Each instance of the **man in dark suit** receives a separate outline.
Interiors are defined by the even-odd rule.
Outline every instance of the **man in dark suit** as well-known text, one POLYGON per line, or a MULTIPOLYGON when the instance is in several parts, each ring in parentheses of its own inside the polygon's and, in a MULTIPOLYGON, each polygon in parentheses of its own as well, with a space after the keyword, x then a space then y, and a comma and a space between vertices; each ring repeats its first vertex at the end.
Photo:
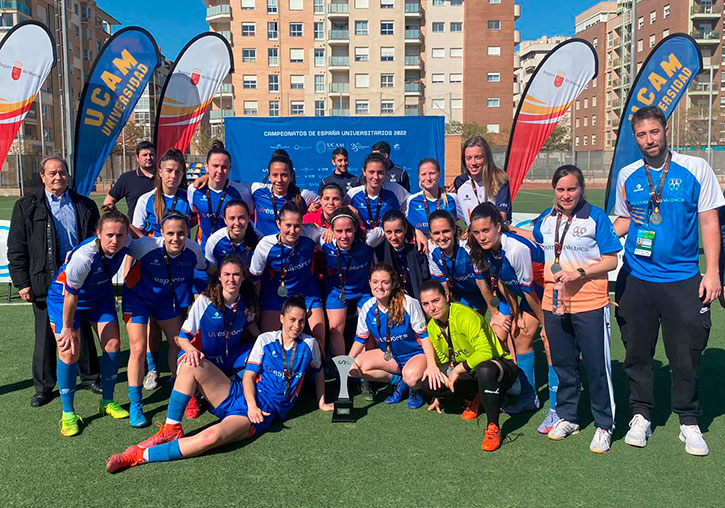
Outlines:
MULTIPOLYGON (((60 156, 50 156, 41 162, 40 175, 43 185, 42 189, 19 199, 14 205, 8 240, 8 256, 10 276, 22 300, 32 303, 35 320, 35 345, 33 357, 33 380, 36 392, 31 401, 31 407, 39 407, 51 401, 56 381, 56 340, 50 325, 45 301, 48 289, 69 251, 85 239, 94 234, 99 217, 98 209, 94 201, 75 192, 68 188, 69 176, 67 163, 60 156)), ((96 393, 100 393, 98 360, 90 323, 81 321, 81 354, 79 365, 82 384, 96 393)))

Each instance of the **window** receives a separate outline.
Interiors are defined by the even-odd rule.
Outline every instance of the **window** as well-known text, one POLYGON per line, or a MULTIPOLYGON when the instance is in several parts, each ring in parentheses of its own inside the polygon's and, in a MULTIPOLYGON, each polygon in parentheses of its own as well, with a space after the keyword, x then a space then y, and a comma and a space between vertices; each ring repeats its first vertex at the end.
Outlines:
POLYGON ((501 54, 501 50, 500 46, 488 46, 487 51, 488 56, 500 56, 501 54))
POLYGON ((304 61, 304 49, 294 48, 290 50, 290 63, 303 63, 304 61))
POLYGON ((641 39, 637 41, 637 52, 641 52, 643 49, 643 39, 642 41, 641 39))
POLYGON ((277 14, 278 12, 278 0, 267 0, 267 13, 270 14, 277 14))
POLYGON ((596 126, 597 122, 597 117, 596 115, 592 115, 591 120, 591 124, 592 126, 596 126))
POLYGON ((394 0, 380 0, 380 8, 383 9, 393 9, 394 7, 394 0))
POLYGON ((664 29, 662 33, 662 37, 665 38, 669 36, 669 29, 664 29))
POLYGON ((588 98, 585 98, 584 100, 584 104, 583 106, 585 109, 588 108, 589 104, 589 102, 588 98))
POLYGON ((365 100, 356 100, 355 105, 355 114, 360 115, 365 115, 369 114, 369 101, 365 100))
POLYGON ((324 93, 325 91, 325 78, 324 74, 320 74, 322 75, 315 75, 314 78, 314 89, 315 93, 324 93))
POLYGON ((381 21, 380 26, 380 31, 381 35, 394 35, 394 22, 392 21, 381 21))
POLYGON ((462 58, 463 56, 463 48, 451 48, 450 51, 450 57, 453 58, 462 58))
POLYGON ((381 74, 381 82, 380 84, 381 88, 386 88, 395 86, 394 85, 394 74, 381 74))
POLYGON ((463 23, 461 22, 451 22, 450 25, 450 32, 454 33, 458 32, 462 32, 462 27, 463 23))
POLYGON ((432 59, 433 58, 445 58, 445 49, 443 48, 433 48, 431 52, 432 59))
POLYGON ((315 40, 324 40, 324 23, 322 22, 314 22, 314 36, 315 40))
POLYGON ((254 10, 255 8, 255 0, 241 0, 241 6, 242 10, 254 10))
POLYGON ((436 33, 443 32, 444 32, 445 23, 441 22, 433 22, 432 25, 432 32, 436 33))
POLYGON ((92 51, 85 49, 83 51, 83 59, 86 60, 91 60, 93 57, 93 55, 92 51))
POLYGON ((289 9, 292 10, 303 10, 303 0, 289 0, 289 9))
POLYGON ((500 130, 499 124, 488 124, 487 123, 486 128, 487 133, 493 134, 497 134, 501 131, 500 130))
POLYGON ((313 5, 313 10, 314 14, 324 14, 324 0, 314 0, 313 5))
POLYGON ((270 93, 279 92, 279 75, 275 74, 271 74, 269 75, 268 76, 268 88, 270 93))
POLYGON ((580 124, 580 121, 578 117, 577 117, 575 121, 575 127, 578 128, 579 128, 580 124))
POLYGON ((451 0, 450 2, 451 6, 459 6, 463 5, 463 0, 451 0))
MULTIPOLYGON (((597 104, 597 97, 596 95, 592 97, 592 107, 595 107, 597 104)), ((595 80, 594 82, 596 82, 595 80)))
POLYGON ((666 19, 670 17, 670 4, 666 4, 663 8, 663 18, 666 19))
POLYGON ((297 90, 305 89, 304 88, 304 76, 302 75, 291 75, 290 78, 290 89, 297 90))
POLYGON ((380 60, 383 61, 394 61, 395 52, 395 48, 393 47, 381 47, 381 53, 380 60))
POLYGON ((445 5, 445 0, 433 0, 432 5, 435 6, 441 6, 445 5))
POLYGON ((269 116, 272 117, 278 117, 280 113, 279 110, 279 101, 269 101, 269 116))
POLYGON ((354 5, 356 9, 361 9, 370 7, 369 6, 369 0, 355 0, 355 4, 354 5))
POLYGON ((323 100, 318 100, 314 102, 315 112, 315 116, 318 117, 324 117, 325 115, 325 101, 323 100))
POLYGON ((462 99, 451 99, 450 101, 450 105, 451 109, 455 109, 459 110, 462 109, 462 99))
POLYGON ((277 40, 278 38, 278 23, 276 22, 268 22, 267 25, 267 36, 268 40, 277 40))
POLYGON ((652 24, 656 22, 656 11, 651 11, 650 14, 650 24, 652 24))
POLYGON ((445 110, 445 99, 431 99, 431 109, 444 110, 445 110))
POLYGON ((644 28, 644 18, 643 16, 638 18, 638 29, 640 29, 640 30, 644 28))
POLYGON ((584 136, 583 139, 583 145, 586 146, 588 145, 588 136, 584 136))
POLYGON ((369 86, 369 75, 367 74, 355 74, 355 87, 358 88, 368 88, 369 86))
POLYGON ((291 104, 291 115, 304 115, 304 102, 300 101, 292 101, 291 104))
POLYGON ((594 48, 597 48, 598 46, 598 38, 593 38, 592 44, 594 48))
POLYGON ((431 75, 431 83, 444 83, 445 81, 445 74, 441 73, 436 73, 431 75))
POLYGON ((394 112, 394 102, 392 101, 381 101, 381 111, 380 109, 381 114, 393 114, 394 112))
POLYGON ((243 62, 246 63, 252 63, 256 62, 256 49, 252 48, 244 48, 242 50, 243 62))
POLYGON ((500 73, 487 73, 487 82, 500 82, 500 73))
POLYGON ((588 126, 588 117, 586 116, 584 116, 583 121, 583 126, 586 127, 588 126))
POLYGON ((491 4, 501 4, 501 0, 488 0, 488 3, 491 4))
POLYGON ((257 87, 257 76, 255 75, 243 75, 243 89, 256 89, 257 87))
POLYGON ((256 34, 256 23, 252 22, 250 23, 242 23, 242 36, 255 36, 256 34))
POLYGON ((268 65, 271 66, 278 66, 279 64, 278 52, 278 48, 268 48, 268 65))
POLYGON ((369 61, 369 48, 367 47, 355 47, 355 53, 354 60, 357 62, 365 62, 369 61))
POLYGON ((501 21, 499 20, 488 20, 488 30, 501 30, 501 21))
POLYGON ((449 82, 452 83, 462 83, 462 74, 460 73, 452 73, 450 74, 449 75, 449 82))
POLYGON ((356 20, 355 23, 355 35, 368 35, 368 21, 366 20, 356 20))
POLYGON ((656 37, 653 33, 649 38, 649 47, 651 48, 655 46, 656 41, 656 37))
POLYGON ((596 145, 596 135, 594 134, 592 134, 591 139, 591 143, 592 145, 596 145))
POLYGON ((575 141, 575 145, 578 146, 579 146, 580 142, 579 141, 579 136, 576 136, 575 141))
POLYGON ((303 35, 303 23, 290 23, 289 26, 290 33, 290 37, 302 37, 303 35))
POLYGON ((314 51, 314 66, 317 67, 324 67, 325 65, 325 52, 324 48, 315 48, 314 51))
POLYGON ((255 101, 243 101, 244 116, 245 115, 251 115, 256 116, 258 113, 258 103, 255 99, 255 101))
POLYGON ((498 98, 488 98, 487 101, 487 107, 500 107, 500 99, 498 98))

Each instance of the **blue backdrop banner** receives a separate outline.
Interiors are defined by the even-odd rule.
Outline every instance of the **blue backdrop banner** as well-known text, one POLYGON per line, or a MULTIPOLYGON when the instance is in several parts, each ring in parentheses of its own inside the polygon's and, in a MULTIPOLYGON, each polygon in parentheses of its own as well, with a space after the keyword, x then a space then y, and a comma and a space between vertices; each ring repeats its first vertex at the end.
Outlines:
POLYGON ((76 191, 83 195, 88 196, 92 190, 96 180, 118 137, 141 96, 160 61, 159 51, 154 38, 146 31, 137 27, 129 27, 118 31, 106 43, 98 55, 82 92, 76 121, 75 138, 75 146, 73 156, 73 172, 76 191))
POLYGON ((622 112, 612 164, 610 171, 605 200, 605 210, 610 214, 615 204, 617 179, 621 169, 641 158, 642 154, 637 145, 632 132, 631 119, 634 112, 643 107, 650 106, 658 106, 668 119, 694 78, 702 69, 702 57, 696 41, 686 34, 677 33, 669 36, 661 41, 651 52, 643 64, 629 93, 626 105, 622 112))
POLYGON ((225 143, 232 156, 232 179, 249 182, 263 180, 267 173, 267 166, 273 150, 285 149, 293 161, 298 187, 316 191, 321 180, 332 173, 331 152, 339 146, 346 148, 349 154, 349 171, 359 177, 364 159, 370 152, 373 145, 379 141, 386 141, 391 147, 390 159, 397 165, 406 170, 410 178, 412 192, 419 191, 417 165, 421 159, 429 157, 437 159, 443 170, 445 157, 444 142, 444 117, 436 116, 387 117, 234 117, 225 119, 225 143))

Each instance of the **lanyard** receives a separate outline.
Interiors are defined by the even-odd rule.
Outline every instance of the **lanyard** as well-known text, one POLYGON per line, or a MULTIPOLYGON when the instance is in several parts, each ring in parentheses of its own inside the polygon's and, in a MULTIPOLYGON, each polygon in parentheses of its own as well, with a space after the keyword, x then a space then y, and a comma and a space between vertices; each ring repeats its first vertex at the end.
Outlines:
POLYGON ((280 335, 280 340, 282 353, 283 369, 283 373, 286 383, 286 388, 284 396, 285 399, 288 399, 290 394, 291 383, 293 376, 293 372, 294 360, 296 352, 297 342, 295 339, 293 342, 292 349, 292 353, 290 358, 289 367, 287 361, 287 357, 283 338, 281 333, 280 335))
MULTIPOLYGON (((429 224, 429 218, 430 214, 428 201, 425 195, 424 191, 422 195, 426 214, 426 219, 429 224)), ((441 202, 440 193, 441 195, 441 190, 439 187, 439 196, 436 200, 436 211, 440 210, 441 202)))
POLYGON ((370 223, 373 228, 377 227, 379 224, 380 215, 382 200, 382 196, 379 194, 377 198, 377 208, 376 213, 374 219, 373 218, 372 210, 368 193, 365 187, 364 192, 367 210, 370 218, 370 223))
POLYGON ((660 177, 659 185, 657 191, 655 189, 649 165, 645 162, 644 166, 649 186, 651 199, 654 206, 654 212, 659 214, 659 207, 661 202, 663 187, 666 180, 670 164, 671 158, 668 156, 666 163, 660 177))
POLYGON ((455 354, 451 335, 450 326, 450 314, 449 316, 448 322, 445 328, 439 323, 437 323, 442 334, 448 346, 449 367, 455 367, 455 354))
POLYGON ((480 205, 481 203, 480 198, 479 200, 476 184, 472 176, 469 176, 474 196, 475 197, 478 204, 480 205))
POLYGON ((225 338, 226 356, 228 359, 229 353, 229 340, 230 336, 236 317, 238 309, 238 305, 239 297, 238 296, 237 302, 233 306, 233 310, 230 322, 227 324, 226 313, 226 304, 222 310, 222 316, 224 324, 225 330, 225 338))
POLYGON ((208 185, 206 191, 207 200, 208 202, 209 216, 211 220, 211 227, 212 231, 214 231, 217 220, 220 214, 222 205, 226 195, 228 184, 228 179, 224 186, 217 206, 216 213, 212 212, 211 194, 208 185))
POLYGON ((343 275, 341 263, 342 250, 337 245, 335 245, 337 257, 338 275, 339 280, 341 289, 341 295, 340 297, 341 301, 345 301, 345 287, 351 264, 353 258, 353 254, 355 249, 356 243, 353 241, 352 245, 348 252, 349 256, 346 268, 343 275))
POLYGON ((282 264, 280 279, 280 283, 281 287, 285 287, 285 281, 288 271, 289 267, 296 244, 291 247, 286 261, 283 261, 284 257, 284 249, 285 247, 280 238, 279 242, 281 249, 280 256, 281 266, 282 264))
POLYGON ((494 265, 491 266, 491 278, 490 276, 491 284, 491 288, 493 296, 497 298, 498 288, 498 281, 500 277, 501 273, 502 265, 502 251, 500 251, 493 256, 496 262, 495 266, 496 270, 494 272, 494 265))
POLYGON ((558 211, 556 219, 556 225, 554 233, 554 245, 555 255, 554 264, 559 264, 560 256, 562 252, 565 238, 573 220, 573 215, 567 219, 567 221, 563 231, 560 237, 560 229, 562 213, 558 211))
POLYGON ((173 283, 173 278, 170 265, 170 258, 165 246, 164 244, 163 251, 163 255, 171 292, 172 306, 173 311, 176 311, 176 296, 173 283))
MULTIPOLYGON (((401 278, 402 286, 406 288, 408 279, 407 275, 408 271, 407 262, 407 253, 401 252, 402 255, 399 255, 398 251, 391 247, 393 251, 394 261, 395 266, 398 270, 398 272, 401 278), (405 263, 405 266, 402 264, 405 263)), ((405 247, 402 248, 405 249, 405 247)))
MULTIPOLYGON (((390 322, 390 316, 387 316, 386 321, 386 357, 391 353, 391 345, 390 322)), ((375 315, 379 338, 382 339, 382 333, 381 329, 379 307, 376 301, 375 311, 375 315)))
MULTIPOLYGON (((270 189, 270 195, 272 203, 274 214, 275 220, 278 220, 278 212, 276 200, 274 192, 271 186, 270 189)), ((285 200, 287 199, 285 195, 285 200)))
POLYGON ((441 247, 441 265, 446 281, 451 298, 453 301, 453 297, 455 278, 455 269, 457 254, 458 246, 454 239, 453 250, 453 254, 450 259, 452 261, 450 274, 448 270, 445 257, 444 251, 441 247))
POLYGON ((176 206, 178 199, 178 193, 174 195, 174 197, 170 210, 165 211, 167 212, 167 213, 171 211, 176 211, 176 206))

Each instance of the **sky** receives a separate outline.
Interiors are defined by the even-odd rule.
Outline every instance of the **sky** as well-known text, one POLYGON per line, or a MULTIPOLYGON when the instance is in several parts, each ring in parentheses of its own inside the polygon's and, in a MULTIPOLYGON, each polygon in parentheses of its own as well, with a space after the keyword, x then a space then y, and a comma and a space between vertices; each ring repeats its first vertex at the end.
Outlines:
MULTIPOLYGON (((121 26, 137 25, 147 29, 156 39, 162 53, 169 59, 174 59, 186 42, 196 35, 209 29, 205 19, 206 6, 202 0, 96 0, 99 6, 121 22, 121 26)), ((517 24, 522 40, 536 39, 544 35, 574 35, 574 16, 601 0, 517 0, 522 6, 522 15, 517 24)), ((264 0, 257 0, 262 4, 264 0)))

